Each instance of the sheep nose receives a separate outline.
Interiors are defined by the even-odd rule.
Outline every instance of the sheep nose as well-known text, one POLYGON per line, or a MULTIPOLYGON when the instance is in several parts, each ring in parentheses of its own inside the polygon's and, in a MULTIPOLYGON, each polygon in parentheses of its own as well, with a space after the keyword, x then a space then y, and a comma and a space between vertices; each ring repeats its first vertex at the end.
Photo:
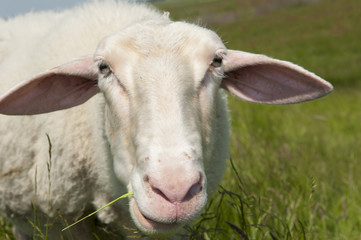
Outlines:
POLYGON ((155 178, 157 177, 152 178, 148 176, 145 177, 145 181, 149 186, 154 194, 161 197, 167 201, 173 203, 177 202, 180 203, 188 201, 198 194, 203 191, 203 178, 200 172, 192 176, 173 176, 170 178, 155 178))

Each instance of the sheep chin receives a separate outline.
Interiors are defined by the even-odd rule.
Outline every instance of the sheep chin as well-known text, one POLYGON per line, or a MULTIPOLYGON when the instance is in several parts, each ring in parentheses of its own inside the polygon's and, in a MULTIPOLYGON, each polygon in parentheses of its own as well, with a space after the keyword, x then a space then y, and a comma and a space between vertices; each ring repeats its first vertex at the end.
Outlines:
POLYGON ((149 236, 154 237, 161 238, 165 238, 175 234, 178 230, 179 231, 183 224, 179 223, 163 223, 152 220, 143 215, 139 209, 137 204, 134 198, 130 200, 130 212, 133 220, 136 226, 144 233, 149 236))

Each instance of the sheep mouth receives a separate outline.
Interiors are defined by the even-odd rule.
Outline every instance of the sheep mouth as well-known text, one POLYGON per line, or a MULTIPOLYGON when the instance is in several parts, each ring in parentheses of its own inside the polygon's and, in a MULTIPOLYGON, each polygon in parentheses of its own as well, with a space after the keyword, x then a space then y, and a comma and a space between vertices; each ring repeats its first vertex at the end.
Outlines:
POLYGON ((136 225, 139 225, 140 229, 141 230, 142 230, 147 234, 167 235, 175 233, 179 228, 183 226, 183 224, 179 223, 169 223, 159 222, 151 219, 143 214, 140 210, 135 200, 133 199, 132 203, 131 201, 131 206, 133 214, 136 218, 136 225))

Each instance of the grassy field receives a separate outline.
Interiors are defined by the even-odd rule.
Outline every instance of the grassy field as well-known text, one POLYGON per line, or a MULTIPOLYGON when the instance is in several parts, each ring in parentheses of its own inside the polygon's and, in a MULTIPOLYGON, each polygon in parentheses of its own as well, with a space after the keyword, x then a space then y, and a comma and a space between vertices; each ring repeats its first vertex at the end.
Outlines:
MULTIPOLYGON (((225 42, 228 48, 260 53, 286 60, 292 61, 316 73, 334 84, 335 92, 323 99, 298 105, 280 106, 269 106, 246 103, 230 97, 230 106, 232 117, 232 139, 231 154, 226 175, 218 192, 214 195, 201 218, 197 220, 194 226, 189 227, 189 239, 352 239, 361 239, 361 182, 359 176, 361 172, 361 41, 361 0, 325 0, 321 1, 309 0, 203 0, 175 0, 156 3, 157 7, 170 12, 172 19, 194 21, 215 30, 225 42)), ((4 220, 0 218, 0 239, 12 239, 6 236, 10 228, 4 220)))

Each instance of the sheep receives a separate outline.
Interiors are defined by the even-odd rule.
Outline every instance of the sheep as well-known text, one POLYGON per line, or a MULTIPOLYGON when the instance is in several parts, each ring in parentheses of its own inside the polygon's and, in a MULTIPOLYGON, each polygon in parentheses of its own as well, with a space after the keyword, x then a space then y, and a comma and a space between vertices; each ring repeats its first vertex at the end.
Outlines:
POLYGON ((168 16, 149 6, 125 2, 105 1, 88 3, 66 11, 31 13, 1 22, 0 45, 0 118, 0 213, 12 222, 15 236, 19 239, 32 239, 34 230, 29 221, 38 218, 40 230, 45 232, 45 223, 47 219, 54 223, 48 230, 49 239, 68 239, 70 233, 78 239, 93 239, 92 228, 93 221, 83 221, 66 232, 61 232, 65 222, 71 223, 83 214, 95 210, 128 191, 135 194, 127 201, 120 201, 97 213, 97 222, 115 232, 125 234, 123 225, 136 227, 148 237, 173 237, 186 224, 199 216, 208 199, 219 183, 228 157, 230 128, 228 116, 226 91, 245 101, 268 104, 289 104, 315 99, 332 92, 332 85, 314 74, 292 63, 275 59, 262 55, 227 49, 214 31, 189 23, 171 21, 168 16), (49 161, 49 144, 46 133, 51 141, 51 165, 49 161))

